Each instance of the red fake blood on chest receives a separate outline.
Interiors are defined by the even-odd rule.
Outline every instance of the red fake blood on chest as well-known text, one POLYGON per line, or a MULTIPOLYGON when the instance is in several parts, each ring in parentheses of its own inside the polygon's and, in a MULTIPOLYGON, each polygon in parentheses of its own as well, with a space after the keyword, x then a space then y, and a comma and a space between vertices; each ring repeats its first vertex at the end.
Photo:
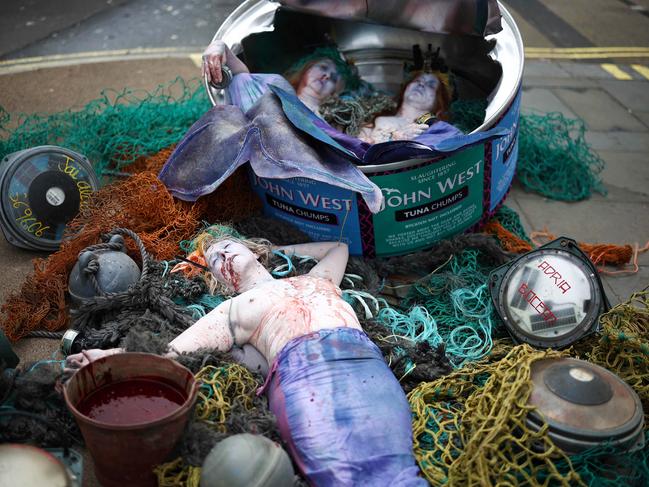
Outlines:
POLYGON ((157 378, 136 378, 127 380, 110 383, 99 388, 80 401, 76 408, 84 415, 99 422, 114 425, 129 425, 154 421, 170 414, 179 408, 186 400, 185 395, 175 387, 157 378))

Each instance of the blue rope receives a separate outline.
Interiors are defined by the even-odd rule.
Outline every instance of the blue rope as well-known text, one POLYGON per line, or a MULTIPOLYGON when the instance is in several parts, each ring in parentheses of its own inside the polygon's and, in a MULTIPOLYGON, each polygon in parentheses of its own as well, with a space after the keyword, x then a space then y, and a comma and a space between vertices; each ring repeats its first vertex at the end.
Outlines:
POLYGON ((206 312, 204 307, 198 304, 191 304, 185 307, 192 312, 192 318, 196 320, 197 320, 205 316, 206 312))
POLYGON ((446 341, 446 349, 451 361, 456 368, 462 366, 466 360, 476 360, 486 356, 493 347, 492 334, 492 324, 491 315, 493 310, 485 283, 473 291, 466 288, 455 289, 451 293, 451 300, 453 305, 455 317, 459 320, 473 319, 478 321, 467 321, 462 325, 454 327, 451 331, 446 341))
POLYGON ((26 373, 30 373, 31 372, 38 367, 42 365, 50 364, 55 363, 60 364, 62 371, 64 367, 65 360, 42 360, 33 364, 26 372, 26 373))
POLYGON ((272 253, 282 258, 287 262, 284 264, 271 271, 271 274, 278 277, 284 277, 294 270, 294 267, 290 257, 280 251, 274 250, 272 253), (288 268, 284 271, 278 270, 283 268, 286 267, 288 268))
POLYGON ((421 306, 415 306, 408 311, 408 314, 403 314, 392 308, 388 307, 381 309, 378 314, 378 321, 389 327, 396 334, 408 338, 413 341, 418 342, 427 341, 432 347, 436 347, 444 341, 438 332, 436 320, 429 313, 427 309, 421 306))
POLYGON ((161 277, 165 277, 169 269, 169 265, 168 261, 164 260, 162 261, 161 261, 164 265, 165 267, 161 277))

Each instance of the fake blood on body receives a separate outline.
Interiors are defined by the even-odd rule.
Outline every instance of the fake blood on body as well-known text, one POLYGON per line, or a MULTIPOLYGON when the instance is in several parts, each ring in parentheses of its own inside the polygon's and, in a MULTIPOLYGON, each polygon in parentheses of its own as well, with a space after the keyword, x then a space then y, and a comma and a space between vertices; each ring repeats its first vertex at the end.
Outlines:
POLYGON ((113 382, 99 388, 80 401, 77 408, 82 414, 96 421, 113 425, 128 425, 154 421, 170 414, 179 408, 186 400, 185 395, 175 387, 157 378, 134 378, 128 380, 113 382))

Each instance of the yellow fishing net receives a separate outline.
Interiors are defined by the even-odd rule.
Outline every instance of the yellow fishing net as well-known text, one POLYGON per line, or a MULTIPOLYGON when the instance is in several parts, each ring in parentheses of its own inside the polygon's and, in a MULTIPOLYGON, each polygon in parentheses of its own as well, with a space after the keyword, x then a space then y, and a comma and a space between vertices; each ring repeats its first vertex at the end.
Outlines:
POLYGON ((484 361, 470 364, 436 381, 421 384, 407 396, 414 414, 413 429, 415 456, 425 477, 434 485, 480 486, 485 485, 513 486, 524 485, 583 485, 578 474, 571 470, 560 472, 554 465, 559 460, 570 463, 568 457, 552 443, 546 434, 547 427, 535 432, 529 429, 524 422, 532 407, 526 405, 532 389, 530 378, 530 366, 536 360, 564 356, 566 352, 535 350, 525 344, 514 347, 502 359, 491 363, 484 361), (544 470, 544 479, 539 481, 537 470, 544 470))
MULTIPOLYGON (((206 366, 195 375, 196 380, 201 384, 198 394, 195 412, 195 418, 207 424, 224 433, 228 430, 227 422, 231 411, 235 404, 249 411, 254 408, 254 398, 259 384, 247 369, 237 364, 228 364, 220 367, 206 366)), ((153 470, 158 479, 158 486, 163 487, 199 487, 201 468, 186 464, 180 457, 172 461, 158 466, 153 470)))
POLYGON ((579 350, 587 360, 608 369, 616 374, 636 391, 642 402, 645 415, 645 427, 649 427, 649 291, 642 291, 632 295, 628 301, 619 304, 600 317, 600 322, 602 329, 597 341, 592 339, 588 342, 579 346, 579 350))
POLYGON ((236 400, 247 410, 251 410, 253 406, 253 397, 259 385, 248 370, 241 366, 234 364, 220 367, 209 366, 204 368, 194 377, 202 383, 199 391, 197 404, 195 412, 196 418, 210 424, 222 432, 226 431, 226 420, 236 400))

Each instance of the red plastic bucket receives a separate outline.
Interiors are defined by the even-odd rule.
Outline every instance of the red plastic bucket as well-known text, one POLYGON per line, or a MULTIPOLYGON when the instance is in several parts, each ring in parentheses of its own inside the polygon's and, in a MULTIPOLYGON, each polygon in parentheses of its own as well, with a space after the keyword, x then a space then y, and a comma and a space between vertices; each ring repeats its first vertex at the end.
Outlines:
POLYGON ((64 388, 64 394, 67 406, 75 417, 94 462, 97 479, 104 486, 157 486, 156 478, 152 472, 153 468, 167 459, 180 438, 188 420, 197 396, 198 386, 191 372, 173 360, 155 355, 142 353, 124 353, 101 358, 83 367, 70 379, 64 388), (183 394, 185 401, 174 410, 166 415, 150 421, 119 425, 95 420, 81 413, 78 408, 84 399, 103 386, 143 378, 157 380, 173 387, 183 394))

